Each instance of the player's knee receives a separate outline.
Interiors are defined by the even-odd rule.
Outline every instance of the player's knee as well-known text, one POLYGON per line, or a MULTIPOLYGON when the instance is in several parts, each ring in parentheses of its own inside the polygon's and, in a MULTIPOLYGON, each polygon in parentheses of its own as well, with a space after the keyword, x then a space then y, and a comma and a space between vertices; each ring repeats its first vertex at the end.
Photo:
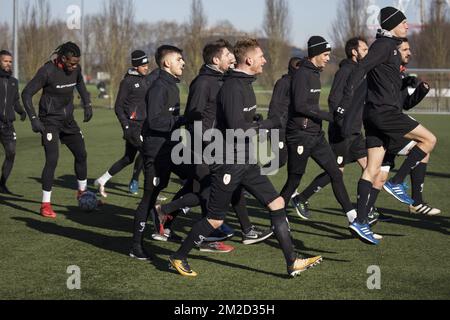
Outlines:
POLYGON ((285 208, 285 202, 283 198, 282 197, 278 197, 278 198, 269 204, 268 206, 271 211, 277 211, 285 208))
POLYGON ((429 137, 427 142, 428 142, 430 148, 431 148, 430 152, 436 147, 437 143, 437 137, 433 134, 431 134, 430 137, 429 137))
POLYGON ((213 228, 216 229, 220 228, 223 225, 224 221, 225 220, 218 220, 212 219, 208 219, 208 221, 213 228))
POLYGON ((9 149, 11 150, 6 150, 5 155, 5 159, 9 161, 14 161, 16 154, 15 150, 13 149, 9 149))
POLYGON ((333 169, 330 173, 329 171, 329 175, 332 181, 335 182, 343 180, 343 171, 342 171, 339 169, 333 169))
POLYGON ((56 167, 58 163, 58 156, 56 155, 51 155, 46 158, 46 166, 49 167, 56 168, 56 167))

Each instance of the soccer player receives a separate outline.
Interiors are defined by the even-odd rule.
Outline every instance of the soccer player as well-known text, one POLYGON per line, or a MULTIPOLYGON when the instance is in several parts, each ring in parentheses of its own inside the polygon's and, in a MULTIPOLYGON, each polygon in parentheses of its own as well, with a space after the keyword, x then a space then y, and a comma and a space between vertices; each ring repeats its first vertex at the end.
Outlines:
MULTIPOLYGON (((330 123, 328 133, 330 144, 340 169, 344 173, 345 166, 352 163, 357 162, 361 167, 364 170, 367 165, 367 153, 365 137, 362 133, 363 117, 364 106, 367 93, 367 82, 365 78, 357 88, 352 103, 352 113, 346 115, 344 125, 349 127, 350 136, 344 137, 339 126, 334 123, 330 123)), ((347 41, 345 48, 347 58, 340 63, 340 68, 335 76, 331 91, 328 99, 330 112, 334 114, 337 110, 339 104, 343 96, 346 83, 349 77, 360 61, 365 58, 369 50, 366 40, 360 37, 356 37, 347 41)), ((319 192, 331 182, 330 176, 325 172, 320 175, 300 194, 295 197, 293 202, 296 206, 297 212, 302 219, 309 220, 311 217, 311 213, 308 208, 309 204, 309 200, 314 194, 319 192)), ((388 221, 388 218, 384 216, 377 216, 378 220, 388 221)))
POLYGON ((351 75, 345 90, 344 97, 340 104, 340 118, 342 118, 351 106, 355 91, 362 79, 367 75, 368 91, 364 123, 368 150, 368 164, 358 184, 358 216, 351 228, 360 235, 371 233, 367 220, 370 207, 369 202, 372 197, 377 197, 373 193, 376 180, 380 173, 383 160, 390 141, 405 138, 419 142, 411 151, 407 159, 389 186, 392 191, 399 198, 411 205, 411 201, 407 198, 406 191, 402 183, 408 173, 431 153, 435 146, 437 141, 435 136, 416 121, 403 113, 403 105, 400 98, 403 82, 400 71, 402 60, 398 47, 407 35, 408 31, 408 25, 405 15, 398 9, 391 7, 381 9, 380 16, 381 28, 377 35, 377 39, 372 45, 366 58, 358 64, 358 68, 351 75))
MULTIPOLYGON (((406 68, 411 58, 411 49, 407 39, 403 39, 402 43, 399 48, 402 60, 401 74, 404 82, 401 93, 401 99, 404 110, 410 110, 420 103, 426 97, 430 90, 430 85, 414 76, 408 76, 406 68)), ((415 203, 409 207, 410 213, 432 216, 440 214, 441 210, 431 207, 423 200, 423 196, 426 173, 427 166, 430 159, 430 154, 415 167, 410 173, 412 188, 412 199, 415 203)), ((395 159, 397 155, 403 156, 407 156, 411 149, 418 143, 404 138, 390 142, 388 148, 381 171, 380 183, 378 183, 378 187, 381 191, 381 186, 388 180, 389 172, 395 168, 395 159)))
MULTIPOLYGON (((188 254, 196 244, 201 244, 205 238, 222 225, 229 207, 234 192, 242 186, 264 205, 269 209, 274 232, 284 254, 289 276, 295 276, 323 261, 321 256, 307 259, 299 259, 295 252, 286 215, 284 201, 277 193, 267 176, 261 175, 261 167, 251 164, 249 150, 251 148, 249 139, 240 142, 235 139, 226 139, 225 143, 232 154, 226 154, 225 149, 220 154, 216 153, 216 162, 212 171, 212 181, 211 194, 208 203, 208 216, 196 223, 178 251, 171 256, 169 260, 171 266, 183 276, 192 277, 198 276, 196 272, 192 270, 187 260, 188 254), (227 158, 226 164, 221 164, 217 159, 227 158)), ((227 130, 243 131, 256 134, 255 129, 263 129, 268 130, 281 127, 280 119, 270 119, 257 123, 253 122, 256 112, 256 98, 252 84, 256 80, 256 76, 262 73, 266 62, 263 51, 257 41, 252 39, 246 39, 238 42, 235 47, 237 66, 226 79, 219 93, 217 111, 217 127, 225 138, 227 130)))
MULTIPOLYGON (((178 143, 171 140, 172 133, 186 124, 185 118, 180 115, 180 101, 178 84, 182 75, 185 64, 182 54, 182 50, 174 46, 164 45, 157 49, 155 60, 159 68, 159 75, 148 91, 146 98, 147 117, 143 127, 143 141, 142 152, 144 159, 144 169, 145 177, 143 197, 135 214, 133 238, 133 245, 129 255, 135 259, 152 261, 152 256, 144 249, 143 242, 144 235, 148 218, 151 210, 155 205, 159 193, 167 187, 169 182, 171 173, 174 172, 183 179, 189 178, 188 172, 181 166, 175 166, 172 161, 171 155, 173 147, 178 143)), ((164 223, 165 217, 152 216, 156 232, 161 232, 158 227, 164 223)))
POLYGON ((11 53, 5 50, 1 50, 0 53, 0 132, 0 140, 5 152, 5 158, 2 167, 0 182, 0 193, 10 195, 12 194, 6 185, 8 179, 12 171, 15 159, 16 145, 16 135, 13 123, 16 120, 15 113, 19 113, 21 121, 26 121, 26 113, 23 109, 20 103, 19 86, 18 80, 12 76, 12 68, 13 58, 11 53))
MULTIPOLYGON (((279 131, 279 145, 272 144, 272 150, 275 151, 277 147, 279 151, 279 158, 274 160, 277 168, 282 168, 287 164, 288 156, 288 152, 286 138, 286 129, 289 110, 289 106, 291 102, 291 87, 293 75, 301 66, 303 59, 296 57, 290 59, 288 67, 288 73, 282 76, 282 78, 277 81, 274 88, 272 98, 269 107, 269 112, 268 117, 271 118, 276 117, 283 119, 281 128, 279 131)), ((270 168, 274 166, 270 163, 265 167, 270 168)))
MULTIPOLYGON (((209 197, 211 182, 209 165, 203 162, 204 150, 210 145, 203 138, 207 131, 215 128, 217 101, 217 95, 223 83, 224 76, 228 71, 232 62, 231 51, 231 46, 227 41, 219 40, 205 46, 203 53, 204 63, 198 75, 191 84, 185 115, 188 118, 200 119, 196 124, 202 126, 198 133, 194 129, 194 125, 190 125, 188 129, 192 140, 192 156, 204 164, 193 164, 192 169, 195 173, 195 182, 189 181, 192 186, 193 182, 198 186, 190 189, 200 189, 193 193, 181 194, 178 200, 154 208, 164 214, 172 214, 183 208, 201 205, 205 217, 207 213, 206 204, 209 197), (199 154, 194 147, 194 143, 202 143, 199 154)), ((231 203, 238 217, 243 233, 243 244, 255 244, 265 240, 274 233, 270 230, 262 230, 251 224, 246 206, 246 200, 241 187, 234 194, 231 203)), ((231 249, 216 241, 222 241, 228 239, 228 234, 218 229, 218 233, 210 235, 200 247, 201 251, 209 252, 224 251, 231 249)), ((171 237, 170 228, 164 232, 171 237)), ((170 227, 173 220, 167 223, 170 227)))
POLYGON ((151 84, 148 80, 147 76, 149 68, 149 60, 145 52, 138 50, 132 53, 131 57, 132 67, 128 71, 121 83, 115 106, 115 112, 123 130, 123 139, 126 141, 125 146, 125 155, 117 162, 102 176, 95 181, 95 184, 98 189, 101 196, 106 198, 105 185, 110 179, 125 168, 133 163, 142 145, 142 138, 141 133, 144 122, 147 116, 145 99, 148 90, 151 84))
MULTIPOLYGON (((330 177, 335 196, 352 224, 357 214, 350 200, 343 181, 343 175, 336 162, 335 157, 322 129, 322 121, 334 122, 334 114, 321 110, 319 105, 321 89, 320 73, 328 63, 330 59, 331 46, 322 36, 312 36, 308 42, 308 59, 303 62, 300 68, 295 74, 292 81, 292 102, 290 106, 287 130, 288 154, 288 178, 281 195, 286 203, 290 201, 305 172, 309 158, 312 157, 326 172, 330 177)), ((295 196, 292 200, 297 208, 295 196)))
POLYGON ((22 99, 26 110, 31 121, 32 131, 42 134, 42 144, 44 148, 46 161, 42 174, 42 183, 43 195, 41 209, 41 215, 48 218, 56 218, 56 214, 53 210, 51 204, 51 198, 54 175, 59 156, 59 143, 65 144, 75 158, 75 172, 78 182, 78 199, 87 190, 87 155, 85 146, 84 137, 78 125, 74 119, 74 106, 73 101, 74 89, 76 88, 81 97, 84 108, 84 122, 89 122, 92 118, 93 114, 90 97, 84 82, 81 69, 79 65, 81 52, 78 46, 72 42, 67 42, 55 49, 56 58, 48 62, 40 68, 32 80, 27 84, 22 93, 22 99), (42 94, 39 104, 39 113, 37 116, 31 99, 42 89, 42 94))

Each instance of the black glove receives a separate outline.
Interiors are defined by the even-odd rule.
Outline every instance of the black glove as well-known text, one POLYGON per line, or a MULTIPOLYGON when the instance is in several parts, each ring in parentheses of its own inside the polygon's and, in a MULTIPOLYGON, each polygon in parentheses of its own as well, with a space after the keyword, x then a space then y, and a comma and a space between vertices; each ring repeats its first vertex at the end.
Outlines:
POLYGON ((27 116, 28 115, 24 112, 20 114, 20 120, 23 122, 26 120, 27 116))
POLYGON ((256 114, 254 117, 254 122, 260 122, 264 120, 264 116, 261 114, 256 114))
POLYGON ((403 88, 409 88, 407 87, 417 88, 420 82, 418 78, 413 76, 409 76, 403 79, 403 88))
POLYGON ((123 139, 128 141, 131 137, 133 132, 131 131, 133 130, 131 130, 129 125, 125 125, 124 127, 123 125, 123 139))
POLYGON ((86 123, 90 121, 92 119, 93 115, 93 110, 91 105, 88 105, 84 107, 84 122, 86 123))
POLYGON ((31 122, 33 132, 38 133, 44 133, 45 129, 44 125, 42 123, 39 118, 36 117, 32 119, 31 122))
POLYGON ((177 120, 176 119, 175 128, 179 128, 189 123, 189 119, 187 119, 187 118, 183 116, 179 116, 177 120))
POLYGON ((137 130, 133 130, 129 125, 125 125, 127 126, 123 127, 123 139, 125 140, 132 145, 136 147, 140 147, 142 143, 141 139, 140 138, 140 132, 137 130))

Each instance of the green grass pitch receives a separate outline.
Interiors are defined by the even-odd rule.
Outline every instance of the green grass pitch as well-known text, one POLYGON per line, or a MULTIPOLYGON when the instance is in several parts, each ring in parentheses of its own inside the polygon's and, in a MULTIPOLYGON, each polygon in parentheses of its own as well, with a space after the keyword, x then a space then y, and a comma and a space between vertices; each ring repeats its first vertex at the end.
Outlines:
MULTIPOLYGON (((195 279, 186 279, 168 270, 167 263, 168 256, 179 247, 175 244, 146 241, 146 247, 157 255, 157 260, 152 264, 135 261, 128 257, 134 212, 140 199, 127 194, 127 187, 131 174, 131 166, 116 177, 108 184, 109 197, 105 206, 95 213, 80 213, 75 199, 76 187, 72 156, 65 147, 61 148, 53 195, 54 210, 59 214, 55 222, 38 216, 41 195, 40 178, 44 157, 39 135, 32 134, 29 123, 16 123, 18 142, 16 163, 9 185, 10 189, 24 197, 0 197, 0 299, 218 299, 222 300, 267 299, 450 299, 450 252, 449 247, 450 217, 448 209, 450 205, 450 133, 448 116, 418 116, 419 120, 437 134, 440 142, 432 158, 426 183, 426 200, 444 210, 441 216, 430 218, 410 215, 405 207, 383 192, 377 206, 385 213, 394 217, 393 223, 379 223, 374 230, 386 237, 379 247, 369 246, 352 237, 347 228, 347 222, 328 188, 313 198, 311 202, 314 218, 308 222, 301 221, 290 209, 291 225, 296 246, 302 254, 324 256, 324 263, 294 279, 287 278, 282 254, 274 238, 256 246, 245 246, 240 243, 239 225, 234 215, 230 213, 227 222, 238 231, 230 243, 236 247, 236 251, 226 255, 204 254, 194 250, 189 261, 199 277, 195 279), (79 266, 81 271, 81 290, 68 290, 66 284, 68 277, 67 268, 73 265, 79 266), (381 271, 381 290, 368 290, 367 283, 369 266, 379 266, 381 271)), ((123 148, 120 128, 113 112, 109 110, 96 110, 94 121, 86 125, 81 122, 82 112, 77 110, 77 117, 85 135, 88 153, 90 187, 96 177, 104 173, 115 160, 122 156, 123 148)), ((255 225, 267 228, 270 224, 267 212, 252 200, 248 200, 251 219, 255 225)), ((192 224, 199 216, 199 209, 195 210, 185 217, 180 217, 174 229, 183 236, 189 231, 192 224)), ((349 166, 345 176, 346 184, 354 202, 360 168, 349 166)), ((319 172, 319 168, 311 162, 300 188, 305 187, 319 172)), ((282 189, 286 176, 284 170, 271 179, 278 190, 282 189)), ((177 191, 178 185, 175 180, 165 194, 170 197, 177 191)))

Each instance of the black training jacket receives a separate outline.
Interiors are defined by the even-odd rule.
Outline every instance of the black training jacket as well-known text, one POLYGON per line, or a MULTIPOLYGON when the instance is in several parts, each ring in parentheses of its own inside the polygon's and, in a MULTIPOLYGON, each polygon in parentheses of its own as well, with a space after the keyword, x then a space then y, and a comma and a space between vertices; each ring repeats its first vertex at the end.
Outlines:
POLYGON ((20 103, 19 86, 18 80, 10 75, 10 74, 0 69, 0 123, 11 123, 16 120, 15 113, 22 114, 25 112, 22 107, 20 103))
POLYGON ((88 105, 91 103, 89 94, 86 88, 81 69, 79 66, 74 72, 68 74, 61 68, 56 65, 55 62, 50 61, 40 68, 35 76, 26 86, 22 93, 22 99, 26 110, 31 120, 37 116, 32 102, 32 97, 42 89, 43 91, 39 104, 39 117, 42 122, 47 125, 60 125, 65 122, 73 121, 73 115, 74 107, 73 103, 74 91, 75 87, 81 96, 83 105, 88 105))
MULTIPOLYGON (((202 134, 204 134, 207 130, 215 128, 216 123, 217 103, 217 98, 219 91, 223 84, 224 74, 205 65, 200 70, 199 74, 193 81, 190 86, 188 99, 185 113, 185 117, 189 119, 201 119, 202 123, 202 134)), ((192 126, 189 126, 188 130, 192 131, 192 126)))
POLYGON ((148 77, 140 74, 134 69, 129 69, 121 83, 115 105, 115 112, 122 126, 125 127, 129 125, 129 121, 133 121, 144 122, 147 116, 146 96, 150 85, 148 77))
POLYGON ((289 118, 287 127, 288 135, 292 134, 294 135, 300 130, 301 130, 307 133, 316 134, 322 131, 322 121, 333 121, 333 116, 328 112, 322 111, 320 108, 320 95, 321 91, 320 72, 321 70, 313 65, 309 60, 306 60, 295 74, 292 81, 291 97, 292 101, 289 108, 289 118))
POLYGON ((291 101, 291 91, 292 77, 294 72, 292 72, 282 76, 282 78, 277 81, 275 85, 269 107, 269 112, 268 117, 272 118, 276 117, 283 120, 282 129, 286 129, 289 110, 289 108, 291 101))
POLYGON ((180 101, 178 84, 180 80, 163 70, 160 70, 159 76, 153 83, 147 93, 146 100, 147 114, 147 118, 144 124, 143 131, 144 137, 153 136, 164 137, 170 140, 172 132, 180 127, 180 101))
MULTIPOLYGON (((412 109, 420 103, 428 94, 430 90, 431 89, 426 87, 424 82, 420 82, 420 80, 418 80, 418 85, 412 88, 416 90, 411 94, 409 92, 410 87, 404 85, 401 92, 401 103, 403 107, 404 110, 410 110, 412 109)), ((401 75, 403 80, 407 79, 408 75, 406 73, 402 73, 401 75)))
POLYGON ((370 48, 367 56, 360 62, 355 70, 350 77, 346 87, 344 97, 341 105, 348 113, 352 105, 352 101, 356 91, 365 75, 367 75, 368 92, 367 97, 367 104, 371 111, 378 112, 382 112, 391 110, 400 111, 404 108, 401 104, 400 94, 402 87, 402 80, 400 72, 401 57, 397 47, 401 44, 401 40, 388 35, 386 32, 381 31, 377 35, 377 39, 370 48))
MULTIPOLYGON (((360 134, 362 130, 364 106, 365 106, 367 94, 367 80, 365 76, 356 90, 352 102, 352 106, 349 111, 345 116, 344 123, 344 132, 351 134, 360 134)), ((328 100, 330 113, 335 114, 344 95, 345 87, 349 78, 352 73, 359 65, 351 59, 345 59, 340 63, 340 67, 335 76, 328 100)), ((329 127, 329 134, 330 140, 340 140, 342 137, 341 128, 332 122, 329 127)))

